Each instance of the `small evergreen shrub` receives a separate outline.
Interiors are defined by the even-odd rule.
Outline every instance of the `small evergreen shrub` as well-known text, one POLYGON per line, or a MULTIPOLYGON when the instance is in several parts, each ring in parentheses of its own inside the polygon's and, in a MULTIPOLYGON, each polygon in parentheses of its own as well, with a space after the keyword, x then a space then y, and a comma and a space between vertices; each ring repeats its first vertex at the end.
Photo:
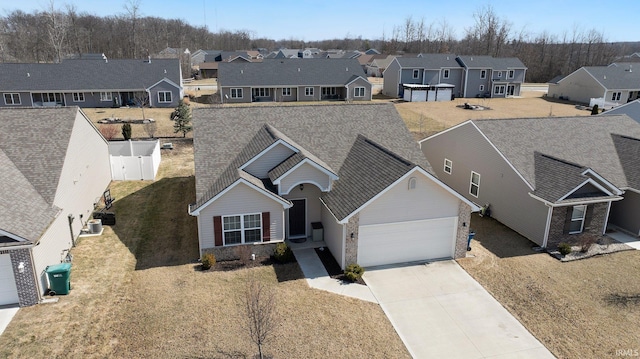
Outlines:
POLYGON ((207 253, 203 255, 201 259, 202 267, 203 270, 208 270, 213 266, 215 265, 216 261, 215 255, 212 253, 207 253))
POLYGON ((282 263, 286 263, 293 262, 295 259, 294 255, 292 251, 287 245, 286 243, 282 242, 277 244, 274 250, 274 258, 277 262, 282 263))
POLYGON ((595 115, 599 114, 599 107, 596 103, 592 108, 591 115, 595 115))
POLYGON ((344 272, 346 279, 352 282, 356 282, 357 281, 361 278, 365 271, 364 268, 357 264, 353 263, 348 266, 347 267, 344 271, 344 272))
POLYGON ((563 256, 568 254, 572 252, 571 244, 570 246, 568 243, 563 243, 558 244, 558 249, 559 251, 563 256))
POLYGON ((132 133, 132 129, 130 124, 128 123, 126 123, 122 125, 122 134, 124 138, 124 140, 128 140, 131 139, 132 133))

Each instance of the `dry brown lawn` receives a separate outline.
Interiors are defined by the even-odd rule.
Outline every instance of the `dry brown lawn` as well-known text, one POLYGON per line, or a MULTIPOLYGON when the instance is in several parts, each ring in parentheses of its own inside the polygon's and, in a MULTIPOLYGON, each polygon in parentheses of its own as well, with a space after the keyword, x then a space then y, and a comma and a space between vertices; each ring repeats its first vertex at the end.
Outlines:
MULTIPOLYGON (((116 127, 116 136, 112 139, 122 139, 122 123, 110 124, 100 124, 98 121, 105 118, 118 118, 124 120, 130 120, 143 119, 142 108, 123 108, 83 108, 82 110, 87 116, 99 129, 107 127, 116 127)), ((173 137, 182 137, 181 133, 174 133, 173 127, 174 123, 170 118, 171 113, 175 110, 172 108, 144 108, 144 118, 149 119, 154 119, 157 126, 156 132, 154 138, 173 137)), ((150 138, 149 134, 145 130, 145 125, 132 123, 132 139, 150 138)), ((188 133, 186 138, 192 138, 192 134, 188 133)))
POLYGON ((248 358, 258 351, 240 328, 238 294, 243 290, 247 277, 252 276, 275 289, 282 322, 273 339, 265 345, 265 352, 278 358, 410 358, 408 352, 378 305, 309 288, 297 264, 271 265, 226 272, 202 272, 194 261, 199 256, 195 219, 187 214, 187 205, 195 197, 193 146, 189 140, 174 140, 175 150, 164 152, 157 181, 114 182, 111 186, 117 220, 117 226, 106 227, 103 236, 83 238, 73 250, 72 289, 68 296, 61 296, 56 304, 43 304, 21 309, 0 339, 0 358, 248 358))
POLYGON ((471 119, 500 119, 538 117, 585 116, 590 115, 590 111, 576 109, 575 105, 563 102, 548 100, 542 97, 542 92, 530 91, 523 91, 523 98, 493 99, 459 98, 452 101, 442 102, 399 102, 395 104, 397 110, 416 139, 421 139, 430 135, 471 119), (474 105, 489 106, 490 110, 467 110, 457 106, 463 106, 465 102, 474 105))
POLYGON ((458 260, 459 264, 478 281, 534 335, 559 358, 611 358, 620 357, 615 350, 640 350, 640 302, 634 299, 640 297, 640 251, 628 251, 594 257, 584 260, 563 263, 544 253, 537 253, 532 250, 533 243, 492 219, 473 216, 471 226, 477 233, 472 245, 471 257, 458 260))

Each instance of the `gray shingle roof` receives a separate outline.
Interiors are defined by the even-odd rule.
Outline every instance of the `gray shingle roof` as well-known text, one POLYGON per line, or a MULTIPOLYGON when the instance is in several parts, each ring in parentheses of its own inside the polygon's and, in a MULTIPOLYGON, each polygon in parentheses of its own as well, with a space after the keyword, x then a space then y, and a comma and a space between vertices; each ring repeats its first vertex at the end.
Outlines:
POLYGON ((594 116, 520 119, 504 120, 474 120, 473 122, 514 166, 535 189, 545 184, 538 183, 540 178, 544 178, 540 173, 536 174, 535 151, 582 166, 590 168, 619 188, 629 187, 630 183, 621 164, 612 135, 617 134, 623 134, 635 138, 640 138, 640 124, 625 115, 612 115, 608 116, 594 116))
POLYGON ((510 58, 495 58, 491 56, 484 56, 467 55, 463 56, 457 56, 463 66, 470 68, 490 68, 496 70, 519 69, 525 69, 526 67, 519 59, 514 57, 510 58))
MULTIPOLYGON (((339 104, 335 105, 290 106, 260 106, 193 109, 196 178, 196 208, 238 179, 238 168, 277 140, 276 131, 286 137, 288 143, 292 142, 305 152, 301 155, 312 154, 322 166, 332 171, 337 170, 339 176, 345 161, 358 135, 363 135, 410 162, 415 163, 431 173, 431 168, 392 104, 339 104)), ((335 185, 344 180, 340 177, 335 185)))
POLYGON ((359 208, 368 201, 415 167, 416 165, 402 158, 361 135, 358 135, 341 168, 338 174, 339 178, 330 192, 324 194, 321 198, 337 219, 342 220, 359 208))
POLYGON ((459 63, 456 60, 456 55, 452 54, 420 54, 421 57, 397 57, 398 61, 402 68, 416 68, 433 69, 450 68, 461 67, 459 63))
POLYGON ((615 114, 624 114, 630 117, 639 123, 640 123, 640 100, 635 100, 626 104, 616 107, 601 114, 601 116, 615 114))
POLYGON ((627 181, 627 185, 631 188, 640 189, 640 139, 617 134, 613 134, 612 137, 619 159, 624 171, 627 181))
POLYGON ((74 107, 61 108, 25 109, 0 109, 0 180, 6 185, 0 186, 0 228, 31 241, 37 240, 53 219, 58 210, 53 204, 68 145, 78 109, 74 107))
POLYGON ((135 91, 145 89, 161 80, 166 78, 180 86, 180 67, 178 59, 152 59, 151 63, 141 60, 94 60, 74 59, 55 64, 25 63, 0 63, 0 91, 74 91, 127 90, 135 91))
POLYGON ((221 86, 289 86, 318 85, 337 86, 344 85, 350 81, 354 75, 367 79, 366 75, 356 59, 271 59, 267 59, 262 62, 248 63, 220 63, 218 73, 218 80, 221 86))
POLYGON ((614 64, 607 66, 593 66, 585 67, 583 68, 607 89, 611 90, 626 89, 631 89, 635 90, 640 89, 640 66, 635 64, 637 68, 634 70, 628 72, 630 64, 618 63, 620 64, 614 64))

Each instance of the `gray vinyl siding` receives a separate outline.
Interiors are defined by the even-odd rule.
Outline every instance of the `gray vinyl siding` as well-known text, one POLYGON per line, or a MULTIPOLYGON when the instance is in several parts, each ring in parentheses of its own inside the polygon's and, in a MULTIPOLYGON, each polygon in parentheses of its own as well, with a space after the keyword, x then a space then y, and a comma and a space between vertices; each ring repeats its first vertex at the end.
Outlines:
POLYGON ((250 97, 252 96, 251 87, 225 87, 221 87, 222 103, 250 103, 252 98, 250 97), (243 88, 243 98, 231 98, 231 88, 243 88))
MULTIPOLYGON (((567 98, 572 101, 588 104, 591 98, 602 98, 605 94, 605 88, 592 77, 584 68, 580 68, 560 81, 556 84, 549 84, 548 95, 550 97, 557 98, 562 97, 567 98)), ((610 102, 610 94, 609 97, 604 99, 610 102)), ((621 96, 621 101, 624 99, 621 96)))
POLYGON ((624 199, 616 202, 612 202, 609 219, 609 222, 636 235, 640 235, 640 194, 627 190, 624 195, 624 199))
POLYGON ((346 98, 356 101, 367 101, 371 100, 371 96, 372 96, 371 92, 372 86, 366 79, 359 78, 354 81, 347 86, 347 91, 346 98), (365 87, 365 92, 363 97, 354 97, 354 89, 357 87, 365 87))
POLYGON ((322 87, 318 86, 308 85, 310 86, 299 86, 297 87, 298 93, 298 101, 319 101, 321 98, 321 88, 322 87), (307 87, 311 87, 315 90, 313 90, 313 95, 311 96, 306 96, 305 93, 305 88, 307 87))
POLYGON ((2 92, 2 96, 0 99, 0 107, 29 107, 33 106, 31 96, 29 92, 9 91, 4 91, 6 92, 2 92), (10 93, 18 93, 20 97, 20 104, 18 104, 14 105, 10 104, 9 105, 5 104, 5 100, 4 95, 10 93))
POLYGON ((470 122, 454 129, 431 138, 421 143, 422 150, 439 178, 453 189, 478 205, 490 204, 491 216, 537 244, 542 245, 544 238, 548 209, 543 203, 532 198, 528 195, 530 189, 519 176, 470 122), (479 197, 475 197, 470 194, 470 180, 472 170, 480 175, 479 197), (444 158, 452 160, 452 174, 444 173, 444 158))
POLYGON ((483 80, 481 77, 481 69, 469 69, 466 74, 465 85, 466 83, 466 95, 463 97, 471 98, 481 96, 479 97, 483 97, 486 92, 490 94, 492 90, 491 83, 491 69, 486 69, 486 76, 483 80), (480 85, 484 85, 484 91, 479 91, 480 85))
POLYGON ((288 96, 283 96, 282 93, 283 88, 278 88, 274 89, 275 93, 275 101, 280 102, 293 102, 297 101, 298 88, 296 87, 287 87, 290 88, 290 93, 292 93, 288 96))
POLYGON ((439 83, 444 84, 450 84, 456 86, 452 90, 452 94, 456 97, 463 97, 463 90, 464 82, 463 84, 464 74, 464 70, 461 68, 450 68, 449 71, 449 78, 445 79, 444 77, 444 72, 442 69, 440 72, 441 75, 439 83))
POLYGON ((176 107, 181 99, 180 90, 166 81, 162 81, 155 86, 149 89, 150 101, 151 107, 170 107, 168 108, 176 107), (158 97, 158 92, 169 91, 172 95, 171 102, 165 103, 160 103, 158 97))
POLYGON ((400 67, 398 62, 395 58, 387 68, 384 72, 383 81, 383 94, 387 96, 393 97, 397 97, 399 93, 398 91, 400 82, 399 79, 399 73, 400 67))
POLYGON ((403 68, 400 73, 400 83, 403 84, 423 84, 424 76, 423 69, 417 68, 403 68), (418 70, 418 78, 414 78, 413 76, 414 70, 418 70))

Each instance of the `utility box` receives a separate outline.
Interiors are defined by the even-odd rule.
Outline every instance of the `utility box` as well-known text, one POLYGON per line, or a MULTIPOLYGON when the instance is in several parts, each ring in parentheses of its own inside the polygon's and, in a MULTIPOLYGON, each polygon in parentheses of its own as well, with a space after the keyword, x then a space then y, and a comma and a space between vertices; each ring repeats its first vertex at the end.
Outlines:
POLYGON ((312 230, 312 241, 317 242, 323 241, 323 226, 321 222, 313 222, 312 224, 311 222, 312 230))
POLYGON ((51 265, 46 267, 46 271, 49 281, 49 295, 64 295, 68 294, 71 288, 70 285, 70 279, 71 263, 59 263, 61 264, 51 265))

